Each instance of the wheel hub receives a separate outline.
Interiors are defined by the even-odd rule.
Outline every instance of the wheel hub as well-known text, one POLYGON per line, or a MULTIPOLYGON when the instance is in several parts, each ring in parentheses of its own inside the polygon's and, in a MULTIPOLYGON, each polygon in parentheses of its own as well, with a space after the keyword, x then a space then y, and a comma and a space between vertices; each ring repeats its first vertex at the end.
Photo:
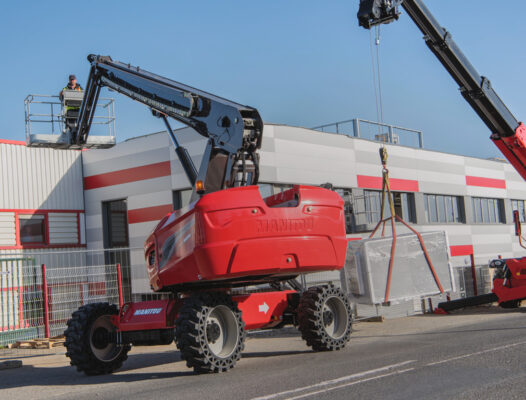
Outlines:
POLYGON ((112 361, 118 357, 122 350, 122 346, 117 346, 115 338, 116 330, 110 319, 110 315, 100 315, 92 324, 89 334, 90 338, 89 338, 91 350, 97 359, 103 362, 108 362, 112 361))
POLYGON ((94 331, 92 339, 93 346, 98 349, 103 349, 107 347, 109 343, 109 333, 106 328, 102 327, 99 327, 94 331))
POLYGON ((209 343, 215 343, 219 338, 221 334, 221 329, 218 323, 214 321, 213 321, 208 324, 206 329, 207 339, 209 343))
POLYGON ((325 327, 326 327, 332 324, 334 320, 334 315, 332 311, 330 310, 325 310, 323 313, 323 322, 325 327))

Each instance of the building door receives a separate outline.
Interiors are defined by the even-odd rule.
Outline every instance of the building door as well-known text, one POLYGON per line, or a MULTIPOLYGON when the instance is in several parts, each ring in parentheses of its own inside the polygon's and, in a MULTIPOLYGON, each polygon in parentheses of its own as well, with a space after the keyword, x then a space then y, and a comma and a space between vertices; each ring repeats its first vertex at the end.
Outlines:
POLYGON ((105 263, 111 267, 117 264, 121 265, 123 288, 125 301, 131 299, 131 271, 127 209, 127 199, 120 200, 108 201, 102 203, 103 228, 103 236, 105 252, 105 263))

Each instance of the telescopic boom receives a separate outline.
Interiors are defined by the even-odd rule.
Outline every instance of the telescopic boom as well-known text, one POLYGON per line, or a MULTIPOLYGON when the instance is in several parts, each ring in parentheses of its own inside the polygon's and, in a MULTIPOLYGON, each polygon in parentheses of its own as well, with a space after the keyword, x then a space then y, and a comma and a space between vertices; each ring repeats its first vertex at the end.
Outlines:
POLYGON ((88 137, 101 87, 107 87, 149 107, 154 115, 163 119, 191 185, 198 185, 198 192, 207 193, 229 187, 254 184, 258 182, 258 164, 259 158, 257 152, 261 145, 263 123, 258 111, 254 108, 242 105, 124 63, 112 60, 109 56, 88 55, 88 61, 92 64, 76 127, 72 133, 72 142, 81 146, 85 143, 88 137), (209 140, 198 172, 186 149, 180 145, 168 121, 169 117, 189 126, 209 140))

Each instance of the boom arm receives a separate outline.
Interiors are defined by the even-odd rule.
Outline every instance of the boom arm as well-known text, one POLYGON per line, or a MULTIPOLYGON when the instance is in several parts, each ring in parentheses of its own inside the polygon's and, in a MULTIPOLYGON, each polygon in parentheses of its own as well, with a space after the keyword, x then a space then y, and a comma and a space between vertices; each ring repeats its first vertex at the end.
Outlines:
POLYGON ((91 64, 90 72, 83 102, 82 102, 75 130, 71 134, 72 142, 78 145, 86 143, 101 88, 105 86, 118 92, 149 107, 154 115, 163 119, 176 148, 176 151, 191 184, 201 181, 204 185, 202 192, 212 192, 223 188, 258 183, 258 156, 257 151, 261 145, 263 123, 256 108, 244 106, 127 64, 112 60, 109 56, 88 55, 88 60, 91 64), (180 146, 169 124, 167 117, 173 118, 191 127, 209 140, 198 172, 185 148, 180 146))
POLYGON ((359 25, 369 29, 375 25, 389 23, 398 19, 400 14, 397 8, 401 5, 424 35, 424 40, 428 46, 459 86, 462 95, 488 127, 492 133, 491 138, 497 146, 524 179, 526 179, 526 127, 515 118, 494 90, 487 78, 479 74, 453 40, 451 34, 440 25, 421 0, 361 0, 358 15, 359 25))

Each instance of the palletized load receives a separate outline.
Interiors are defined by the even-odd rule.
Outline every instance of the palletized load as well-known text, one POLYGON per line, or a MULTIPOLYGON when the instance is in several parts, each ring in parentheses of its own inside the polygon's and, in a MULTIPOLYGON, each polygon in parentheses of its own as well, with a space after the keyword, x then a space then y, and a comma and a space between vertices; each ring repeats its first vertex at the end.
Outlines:
POLYGON ((358 302, 364 304, 381 304, 385 302, 387 288, 389 293, 388 302, 394 303, 421 297, 436 295, 441 293, 437 279, 446 293, 454 290, 454 280, 449 259, 447 236, 445 232, 426 232, 421 234, 426 249, 433 268, 429 265, 417 235, 412 233, 398 235, 396 239, 396 245, 389 288, 388 284, 389 266, 393 241, 392 236, 352 241, 348 245, 345 269, 346 285, 358 302))

